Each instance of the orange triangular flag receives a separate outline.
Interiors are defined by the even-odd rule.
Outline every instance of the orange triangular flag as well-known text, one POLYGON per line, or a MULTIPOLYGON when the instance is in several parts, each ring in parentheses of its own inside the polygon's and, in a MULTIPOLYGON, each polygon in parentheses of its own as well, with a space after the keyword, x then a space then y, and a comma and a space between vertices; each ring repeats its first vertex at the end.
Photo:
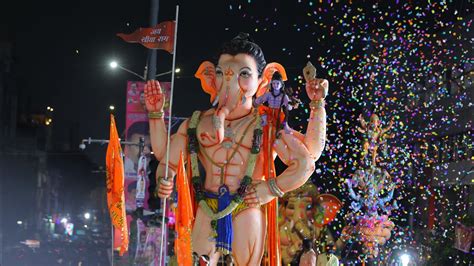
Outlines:
POLYGON ((165 50, 170 53, 173 54, 174 45, 175 25, 176 25, 175 21, 165 21, 154 26, 150 28, 140 28, 129 34, 120 33, 116 34, 125 41, 131 43, 139 43, 146 47, 150 49, 160 49, 165 50))
POLYGON ((121 242, 119 254, 122 255, 128 250, 128 232, 126 220, 124 189, 124 165, 122 157, 122 151, 119 136, 116 127, 114 116, 111 114, 110 132, 110 136, 106 154, 106 171, 107 193, 107 201, 112 223, 115 228, 119 229, 121 233, 120 236, 121 242))
POLYGON ((177 254, 177 259, 178 265, 192 265, 192 250, 191 237, 192 225, 194 218, 192 207, 192 203, 189 184, 186 176, 186 172, 184 166, 183 155, 181 152, 178 165, 176 181, 178 194, 178 206, 176 210, 176 224, 177 238, 175 242, 175 254, 177 254))

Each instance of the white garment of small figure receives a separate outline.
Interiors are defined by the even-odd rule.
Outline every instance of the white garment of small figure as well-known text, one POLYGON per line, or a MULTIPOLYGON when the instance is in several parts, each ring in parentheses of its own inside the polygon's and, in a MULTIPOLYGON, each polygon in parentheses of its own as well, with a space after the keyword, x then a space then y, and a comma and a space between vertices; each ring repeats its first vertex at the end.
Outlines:
POLYGON ((312 249, 310 249, 310 250, 304 253, 303 254, 300 259, 299 266, 316 266, 317 258, 317 256, 314 250, 312 249))
POLYGON ((327 266, 337 266, 339 265, 339 261, 337 257, 333 254, 331 254, 329 260, 326 265, 327 266))
POLYGON ((340 265, 339 262, 338 258, 333 254, 322 253, 318 255, 317 260, 317 266, 336 266, 340 265))

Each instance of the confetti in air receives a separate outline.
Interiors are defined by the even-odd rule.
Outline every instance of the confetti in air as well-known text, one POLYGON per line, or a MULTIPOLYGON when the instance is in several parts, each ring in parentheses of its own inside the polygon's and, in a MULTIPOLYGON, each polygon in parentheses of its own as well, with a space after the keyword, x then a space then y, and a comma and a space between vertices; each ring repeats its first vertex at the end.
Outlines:
POLYGON ((268 61, 278 61, 286 67, 290 78, 288 84, 296 89, 296 93, 305 104, 291 113, 290 125, 304 133, 303 125, 309 114, 301 69, 310 58, 318 69, 318 77, 329 79, 330 91, 327 100, 328 132, 325 152, 317 164, 312 180, 323 192, 337 195, 345 204, 342 213, 330 226, 337 236, 347 221, 343 218, 349 211, 350 199, 345 184, 360 166, 359 158, 363 141, 354 129, 360 114, 366 119, 375 111, 386 125, 390 118, 394 118, 393 137, 389 142, 387 168, 396 187, 393 199, 398 202, 398 209, 393 211, 391 220, 396 224, 390 241, 381 250, 380 261, 390 262, 401 250, 411 250, 421 261, 435 263, 443 253, 459 264, 469 264, 471 257, 452 248, 455 226, 460 223, 473 225, 469 218, 469 181, 464 180, 466 174, 452 170, 445 165, 454 161, 468 161, 473 159, 472 108, 473 64, 472 3, 466 1, 387 1, 376 3, 349 1, 295 1, 282 1, 266 6, 255 1, 229 1, 228 14, 243 22, 241 31, 248 30, 262 46, 268 61), (279 36, 280 42, 266 42, 266 36, 279 36), (437 214, 428 218, 430 212, 437 214))

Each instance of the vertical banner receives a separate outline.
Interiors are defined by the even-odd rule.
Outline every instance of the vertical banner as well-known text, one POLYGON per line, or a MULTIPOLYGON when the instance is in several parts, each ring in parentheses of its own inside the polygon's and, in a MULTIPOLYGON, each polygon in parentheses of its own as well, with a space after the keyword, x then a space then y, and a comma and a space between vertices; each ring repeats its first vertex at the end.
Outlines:
MULTIPOLYGON (((145 83, 141 81, 128 81, 127 86, 126 111, 126 130, 125 134, 126 140, 130 142, 139 143, 140 138, 144 137, 145 145, 144 149, 145 153, 149 153, 151 149, 149 130, 149 126, 145 104, 144 88, 145 83)), ((137 192, 140 193, 140 191, 136 191, 140 155, 140 150, 139 146, 133 145, 126 145, 124 149, 125 157, 124 161, 125 175, 126 200, 127 210, 136 210, 136 201, 135 197, 137 192)), ((166 110, 169 104, 170 82, 160 82, 161 87, 166 96, 165 109, 166 110)), ((146 194, 144 204, 145 210, 147 207, 148 191, 145 189, 146 194)), ((168 112, 165 112, 165 116, 167 116, 168 112)), ((144 185, 147 189, 148 184, 144 185)))
MULTIPOLYGON (((149 133, 149 126, 145 102, 144 90, 145 82, 139 81, 128 81, 127 86, 126 109, 126 122, 125 137, 127 142, 140 143, 140 138, 144 138, 144 149, 145 157, 140 154, 140 147, 137 145, 124 145, 124 164, 125 180, 124 189, 127 218, 127 223, 130 234, 130 243, 129 262, 131 258, 135 263, 144 262, 148 265, 165 265, 159 263, 154 252, 146 238, 161 239, 155 235, 162 233, 159 229, 153 229, 147 228, 143 222, 132 215, 138 206, 136 204, 141 205, 145 210, 148 209, 148 201, 149 195, 148 188, 149 184, 148 177, 149 172, 148 167, 149 158, 144 158, 151 152, 151 145, 149 133)), ((160 82, 161 87, 166 98, 164 110, 169 106, 169 99, 171 84, 170 82, 160 82)), ((118 241, 121 241, 118 237, 114 238, 118 241)), ((114 244, 119 247, 119 242, 114 244)), ((165 111, 165 116, 169 113, 165 111)))
MULTIPOLYGON (((161 231, 161 227, 147 227, 142 229, 143 230, 139 240, 141 247, 136 251, 135 260, 134 260, 136 265, 144 265, 155 266, 168 265, 165 261, 165 257, 162 258, 162 263, 159 263, 160 242, 162 233, 161 231)), ((165 255, 167 251, 165 244, 165 255)), ((165 230, 164 234, 168 233, 165 230)), ((167 238, 165 234, 165 241, 167 238)))
POLYGON ((472 252, 471 251, 471 247, 472 241, 474 237, 474 227, 472 226, 466 226, 460 223, 458 223, 455 227, 455 237, 454 248, 455 248, 466 253, 472 252))

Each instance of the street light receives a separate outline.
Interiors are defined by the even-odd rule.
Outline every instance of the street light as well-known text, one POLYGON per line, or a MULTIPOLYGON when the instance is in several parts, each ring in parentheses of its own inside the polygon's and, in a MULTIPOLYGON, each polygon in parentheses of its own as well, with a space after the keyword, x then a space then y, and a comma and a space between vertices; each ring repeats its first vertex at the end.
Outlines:
POLYGON ((84 213, 84 218, 88 220, 89 220, 91 216, 89 212, 85 212, 87 213, 84 213))
POLYGON ((110 105, 109 108, 110 111, 113 111, 115 109, 114 105, 110 105))
POLYGON ((117 63, 119 62, 116 61, 111 61, 109 64, 109 66, 113 69, 118 68, 125 71, 138 77, 142 80, 145 80, 145 77, 138 74, 124 67, 117 63))

